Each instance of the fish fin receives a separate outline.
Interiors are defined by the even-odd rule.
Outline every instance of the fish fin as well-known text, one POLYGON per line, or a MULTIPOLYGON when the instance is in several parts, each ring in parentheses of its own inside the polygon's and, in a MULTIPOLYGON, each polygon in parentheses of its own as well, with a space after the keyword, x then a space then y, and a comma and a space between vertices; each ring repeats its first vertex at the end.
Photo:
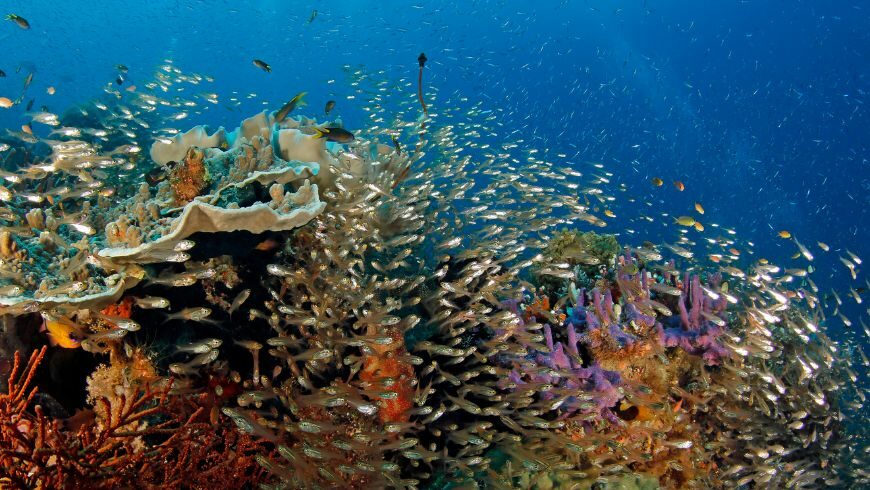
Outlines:
POLYGON ((316 133, 312 136, 315 138, 321 138, 325 135, 329 133, 329 129, 325 127, 319 126, 314 126, 313 129, 316 133))

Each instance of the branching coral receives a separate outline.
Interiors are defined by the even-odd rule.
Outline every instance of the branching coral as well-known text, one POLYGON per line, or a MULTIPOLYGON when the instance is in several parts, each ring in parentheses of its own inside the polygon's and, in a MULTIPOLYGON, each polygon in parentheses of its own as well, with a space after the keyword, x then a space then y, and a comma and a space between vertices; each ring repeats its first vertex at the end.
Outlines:
POLYGON ((113 488, 131 486, 142 488, 202 488, 222 482, 232 485, 264 481, 264 473, 254 461, 254 454, 262 454, 262 446, 226 427, 212 425, 194 400, 170 395, 170 386, 154 389, 148 386, 133 390, 133 397, 118 393, 111 398, 101 397, 97 400, 101 415, 74 428, 66 422, 48 418, 41 407, 35 404, 37 389, 32 386, 37 367, 46 354, 44 348, 32 355, 23 367, 20 356, 16 355, 7 393, 0 394, 0 480, 22 488, 113 488))

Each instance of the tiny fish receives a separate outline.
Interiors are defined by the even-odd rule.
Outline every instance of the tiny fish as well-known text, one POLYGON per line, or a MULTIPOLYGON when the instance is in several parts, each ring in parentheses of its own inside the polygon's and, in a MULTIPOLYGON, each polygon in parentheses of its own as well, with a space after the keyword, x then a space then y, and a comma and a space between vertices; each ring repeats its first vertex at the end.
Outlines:
POLYGON ((275 115, 275 122, 278 123, 282 122, 296 107, 300 107, 308 104, 303 100, 307 92, 300 92, 294 96, 291 100, 284 104, 275 115))
POLYGON ((170 307, 170 303, 168 299, 161 297, 145 296, 147 297, 133 297, 133 301, 139 308, 146 309, 165 309, 170 307))
POLYGON ((9 108, 13 106, 14 102, 10 99, 6 97, 0 97, 0 108, 9 108))
POLYGON ((180 345, 176 347, 176 352, 186 352, 200 354, 205 353, 218 348, 222 345, 222 340, 214 338, 211 338, 191 343, 180 345))
POLYGON ((678 181, 674 181, 674 185, 677 190, 681 192, 685 190, 685 186, 681 181, 677 180, 678 181))
POLYGON ((169 321, 178 319, 192 321, 201 321, 206 319, 213 311, 207 307, 190 307, 168 315, 164 321, 164 323, 169 321))
POLYGON ((229 311, 228 309, 228 314, 232 315, 249 297, 251 293, 251 289, 245 289, 239 293, 232 302, 229 311))
POLYGON ((793 240, 798 247, 801 255, 803 255, 807 260, 811 261, 813 260, 813 256, 807 248, 799 242, 796 238, 792 237, 793 240))
POLYGON ((253 64, 257 67, 268 73, 271 73, 271 69, 270 65, 263 61, 258 59, 254 59, 253 64))
POLYGON ((786 239, 791 238, 791 236, 792 236, 790 232, 786 230, 782 230, 778 232, 778 236, 781 238, 786 239))
POLYGON ((22 294, 24 290, 21 286, 14 284, 8 284, 10 285, 0 286, 0 296, 8 297, 13 296, 18 296, 22 294))
POLYGON ((697 202, 695 204, 695 210, 700 214, 705 214, 705 211, 701 203, 697 202))
POLYGON ((661 178, 655 177, 651 179, 651 182, 654 186, 659 187, 663 185, 663 181, 661 178))
POLYGON ((328 115, 334 108, 336 104, 336 101, 332 100, 330 100, 326 102, 325 109, 325 114, 328 115))
POLYGON ((28 21, 22 17, 18 15, 14 14, 8 14, 4 19, 14 22, 22 29, 26 30, 30 29, 30 25, 28 21))

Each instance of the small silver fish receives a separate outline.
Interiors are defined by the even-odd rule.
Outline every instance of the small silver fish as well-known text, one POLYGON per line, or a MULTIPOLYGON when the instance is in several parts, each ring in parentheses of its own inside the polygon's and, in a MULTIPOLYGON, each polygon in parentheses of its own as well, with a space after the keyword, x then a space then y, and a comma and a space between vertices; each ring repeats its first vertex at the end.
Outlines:
POLYGON ((190 307, 168 315, 163 323, 173 320, 202 321, 206 320, 208 316, 213 312, 209 307, 190 307))
POLYGON ((250 297, 251 291, 250 289, 244 289, 235 297, 231 304, 231 306, 227 313, 231 315, 250 297))
POLYGON ((218 348, 222 345, 222 340, 214 338, 211 338, 191 343, 180 345, 176 347, 176 352, 186 352, 200 354, 205 353, 218 348))
POLYGON ((170 307, 170 303, 168 299, 162 297, 146 296, 141 298, 137 297, 132 298, 134 302, 139 308, 146 309, 166 309, 170 307))

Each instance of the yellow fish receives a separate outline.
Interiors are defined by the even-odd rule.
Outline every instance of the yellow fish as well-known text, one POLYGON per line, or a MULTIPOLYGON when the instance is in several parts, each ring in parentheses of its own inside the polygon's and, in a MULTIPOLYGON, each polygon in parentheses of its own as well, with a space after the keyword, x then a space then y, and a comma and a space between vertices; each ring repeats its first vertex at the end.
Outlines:
POLYGON ((786 230, 783 230, 778 232, 778 236, 781 238, 786 239, 791 238, 791 236, 792 236, 790 232, 786 230))
POLYGON ((604 211, 604 214, 609 217, 614 218, 617 216, 609 209, 604 211))
POLYGON ((83 337, 79 326, 72 322, 66 319, 60 319, 54 320, 45 318, 44 323, 45 328, 48 333, 49 341, 50 345, 71 349, 79 348, 83 337))
POLYGON ((696 221, 693 226, 698 232, 704 231, 704 227, 701 222, 696 221))
POLYGON ((695 210, 700 214, 705 214, 705 211, 701 204, 702 203, 696 202, 694 206, 695 206, 695 210))
POLYGON ((655 177, 651 179, 651 182, 654 186, 659 187, 663 185, 663 180, 657 177, 655 177))
POLYGON ((682 226, 689 227, 694 226, 695 222, 696 222, 694 218, 690 216, 681 216, 677 218, 676 219, 676 223, 682 226))

